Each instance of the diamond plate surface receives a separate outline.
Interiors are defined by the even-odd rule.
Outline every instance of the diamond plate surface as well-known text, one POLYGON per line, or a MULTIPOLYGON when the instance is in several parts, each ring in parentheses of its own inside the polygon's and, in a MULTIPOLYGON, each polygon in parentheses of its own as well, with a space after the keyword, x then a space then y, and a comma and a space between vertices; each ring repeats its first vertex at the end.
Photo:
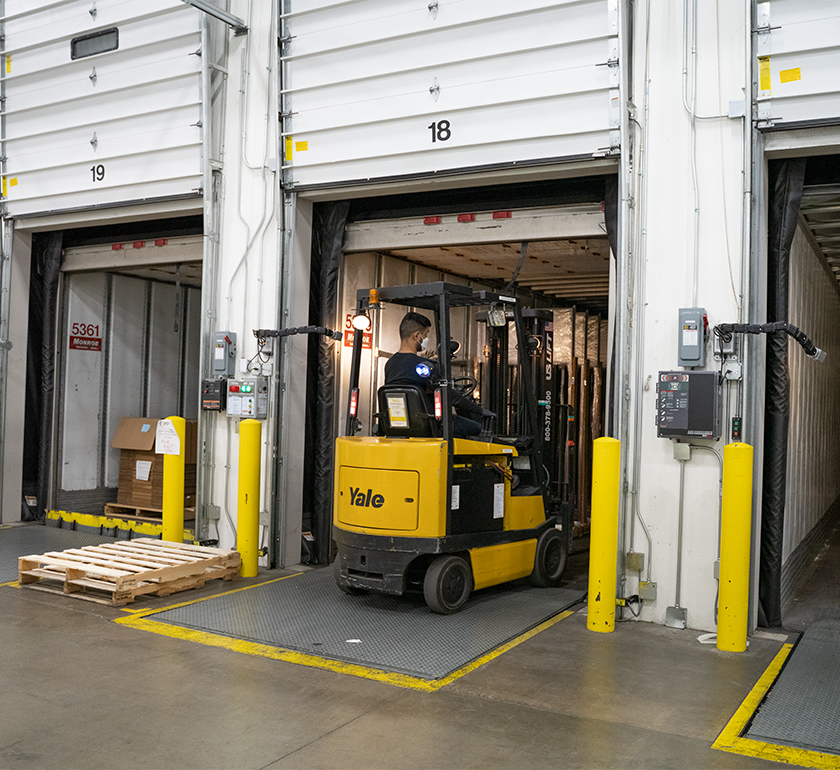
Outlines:
POLYGON ((561 588, 535 588, 513 583, 475 593, 461 612, 446 617, 432 613, 418 594, 399 598, 372 594, 348 597, 337 589, 330 568, 314 570, 279 581, 159 613, 153 616, 157 621, 367 666, 437 680, 578 602, 585 593, 561 588))
POLYGON ((821 620, 808 629, 788 660, 782 672, 755 717, 747 733, 747 737, 774 743, 840 754, 840 620, 821 620))
POLYGON ((0 528, 0 582, 9 582, 18 579, 18 557, 23 556, 63 550, 108 542, 114 542, 115 538, 86 532, 41 525, 27 525, 0 528))

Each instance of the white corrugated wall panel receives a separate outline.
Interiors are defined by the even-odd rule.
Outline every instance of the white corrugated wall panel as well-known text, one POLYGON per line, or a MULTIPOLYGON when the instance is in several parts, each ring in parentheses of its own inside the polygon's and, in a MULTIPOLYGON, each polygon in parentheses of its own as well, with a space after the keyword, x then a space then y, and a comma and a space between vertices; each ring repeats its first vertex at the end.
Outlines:
POLYGON ((61 486, 62 490, 80 490, 95 489, 99 486, 102 413, 103 356, 102 343, 105 336, 107 297, 107 274, 78 274, 70 278, 67 286, 66 323, 65 333, 58 338, 65 357, 62 397, 63 413, 61 486), (100 349, 88 349, 70 348, 73 337, 99 340, 100 349))
POLYGON ((758 94, 760 119, 779 124, 840 119, 840 4, 835 0, 771 0, 757 4, 758 30, 756 40, 759 73, 758 94))
POLYGON ((194 288, 188 288, 184 293, 184 299, 186 303, 186 331, 184 343, 185 347, 184 355, 183 394, 184 407, 182 416, 188 419, 198 419, 199 410, 200 368, 201 333, 201 290, 194 288))
POLYGON ((312 0, 292 0, 292 12, 283 18, 289 39, 285 59, 286 160, 288 177, 293 184, 310 185, 400 175, 427 174, 442 170, 602 153, 609 149, 617 124, 618 67, 605 65, 618 59, 616 0, 525 0, 514 5, 500 0, 474 0, 426 5, 404 0, 363 0, 351 3, 325 3, 312 0))
MULTIPOLYGON (((152 290, 150 339, 148 381, 148 416, 152 418, 163 418, 178 414, 180 394, 181 339, 180 332, 175 330, 176 308, 184 298, 178 299, 175 286, 162 283, 152 283, 152 290)), ((182 316, 178 316, 179 328, 182 316)))
POLYGON ((109 447, 121 417, 142 417, 145 388, 145 374, 144 370, 148 281, 122 276, 112 276, 111 321, 108 349, 109 365, 106 438, 107 443, 105 487, 118 487, 120 450, 109 447))
POLYGON ((23 0, 7 0, 4 27, 7 54, 1 76, 5 95, 5 168, 3 188, 7 210, 12 216, 154 198, 197 194, 201 185, 200 72, 200 13, 177 0, 98 0, 94 17, 90 0, 69 2, 59 7, 23 0), (76 60, 71 59, 72 38, 113 27, 118 28, 119 49, 76 60))
POLYGON ((840 494, 840 397, 840 302, 834 280, 827 275, 820 259, 800 226, 797 230, 791 252, 789 301, 790 305, 790 322, 802 329, 815 344, 828 353, 825 362, 820 364, 806 356, 799 345, 791 341, 788 346, 790 374, 790 425, 788 445, 787 479, 783 562, 819 521, 840 494))

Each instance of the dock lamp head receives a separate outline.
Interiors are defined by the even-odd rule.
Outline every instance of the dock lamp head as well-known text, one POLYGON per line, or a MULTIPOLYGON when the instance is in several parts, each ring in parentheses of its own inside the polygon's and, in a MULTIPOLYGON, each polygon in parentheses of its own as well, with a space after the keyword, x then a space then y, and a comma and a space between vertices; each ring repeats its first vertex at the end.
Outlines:
POLYGON ((363 310, 352 318, 352 325, 355 330, 364 332, 370 330, 372 323, 367 311, 368 310, 363 310))

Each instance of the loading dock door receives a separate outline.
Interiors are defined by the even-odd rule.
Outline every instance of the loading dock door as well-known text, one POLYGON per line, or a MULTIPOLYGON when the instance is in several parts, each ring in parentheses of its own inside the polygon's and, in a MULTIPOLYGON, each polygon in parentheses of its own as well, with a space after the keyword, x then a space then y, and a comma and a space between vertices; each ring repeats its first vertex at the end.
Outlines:
POLYGON ((59 322, 57 432, 56 507, 84 513, 101 513, 105 503, 114 501, 119 475, 119 451, 110 447, 115 430, 122 416, 161 418, 175 413, 194 420, 198 415, 200 325, 201 236, 143 242, 128 242, 115 249, 112 244, 67 249, 63 270, 65 276, 59 322))
POLYGON ((757 3, 757 29, 755 34, 758 72, 758 106, 759 128, 774 126, 781 127, 840 122, 840 90, 837 75, 840 70, 840 5, 834 0, 811 0, 805 3, 795 0, 771 0, 757 3))
POLYGON ((283 17, 285 163, 289 185, 301 188, 364 180, 435 174, 448 170, 503 166, 539 160, 602 157, 618 147, 618 0, 519 0, 516 4, 501 0, 460 0, 456 2, 408 2, 404 0, 365 0, 349 3, 291 0, 283 17))

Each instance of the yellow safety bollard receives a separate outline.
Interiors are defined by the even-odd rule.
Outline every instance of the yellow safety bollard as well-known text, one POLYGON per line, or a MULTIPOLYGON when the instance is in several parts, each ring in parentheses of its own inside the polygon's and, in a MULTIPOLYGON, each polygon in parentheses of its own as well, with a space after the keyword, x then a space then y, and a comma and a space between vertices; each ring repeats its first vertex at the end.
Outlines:
POLYGON ((615 623, 618 535, 618 520, 620 477, 620 442, 614 438, 603 437, 595 440, 593 449, 590 542, 590 556, 587 627, 591 631, 606 633, 614 631, 615 623))
POLYGON ((247 419, 240 422, 238 500, 237 529, 237 549, 241 556, 241 577, 253 577, 258 575, 261 448, 261 423, 257 420, 247 419))
POLYGON ((745 651, 747 646, 748 611, 750 566, 753 468, 753 447, 744 443, 730 443, 724 447, 723 492, 720 539, 719 592, 717 648, 726 651, 745 651))
POLYGON ((162 540, 184 543, 184 509, 185 487, 185 446, 186 420, 178 416, 167 417, 177 432, 180 449, 179 454, 163 454, 162 523, 162 540))

